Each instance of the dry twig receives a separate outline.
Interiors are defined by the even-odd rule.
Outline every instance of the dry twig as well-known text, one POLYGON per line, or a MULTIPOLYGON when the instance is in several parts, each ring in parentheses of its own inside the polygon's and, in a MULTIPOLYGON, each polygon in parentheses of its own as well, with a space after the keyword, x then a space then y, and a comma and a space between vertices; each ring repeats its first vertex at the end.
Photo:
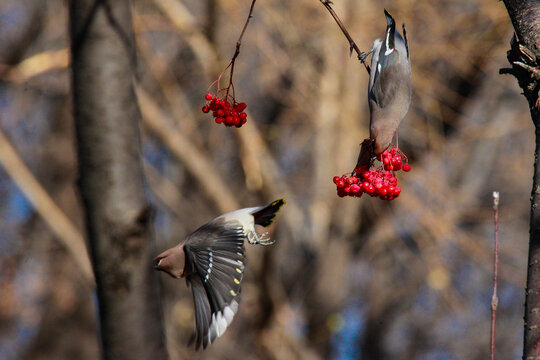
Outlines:
POLYGON ((494 360, 495 344, 495 335, 496 315, 498 303, 497 289, 498 281, 498 214, 499 196, 499 192, 493 192, 494 225, 494 257, 493 280, 493 291, 491 303, 491 335, 490 348, 491 360, 494 360))
POLYGON ((252 16, 253 11, 256 0, 252 0, 248 16, 245 23, 240 35, 237 41, 234 54, 227 68, 230 66, 231 70, 230 69, 229 84, 227 88, 225 99, 227 99, 229 94, 229 91, 232 85, 233 79, 234 68, 236 59, 239 55, 240 51, 241 42, 250 20, 252 16))
POLYGON ((350 50, 350 54, 354 50, 357 54, 358 58, 362 63, 366 69, 367 72, 370 73, 370 69, 369 65, 365 63, 365 59, 361 56, 365 54, 360 50, 350 35, 348 31, 340 19, 331 6, 332 2, 328 0, 320 0, 323 5, 324 5, 336 22, 349 42, 350 50))

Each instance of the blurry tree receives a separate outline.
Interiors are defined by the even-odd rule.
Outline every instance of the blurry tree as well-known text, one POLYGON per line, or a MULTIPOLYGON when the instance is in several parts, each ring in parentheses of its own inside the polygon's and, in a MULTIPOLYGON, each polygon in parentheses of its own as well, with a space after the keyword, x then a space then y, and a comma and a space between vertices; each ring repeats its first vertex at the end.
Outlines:
POLYGON ((70 3, 74 108, 80 173, 79 184, 86 215, 86 223, 97 286, 101 335, 104 358, 117 360, 146 359, 167 359, 165 347, 156 274, 152 273, 151 259, 154 253, 151 220, 152 210, 146 197, 143 176, 139 127, 141 118, 132 84, 132 74, 135 57, 132 29, 130 1, 75 0, 70 3))
POLYGON ((515 34, 511 42, 511 49, 508 53, 508 59, 513 68, 509 69, 502 69, 502 73, 511 73, 516 77, 525 97, 528 102, 531 115, 535 127, 536 145, 534 160, 534 173, 531 200, 530 235, 525 310, 525 322, 523 360, 538 359, 540 352, 540 161, 540 71, 540 2, 536 0, 504 0, 515 30, 515 34))

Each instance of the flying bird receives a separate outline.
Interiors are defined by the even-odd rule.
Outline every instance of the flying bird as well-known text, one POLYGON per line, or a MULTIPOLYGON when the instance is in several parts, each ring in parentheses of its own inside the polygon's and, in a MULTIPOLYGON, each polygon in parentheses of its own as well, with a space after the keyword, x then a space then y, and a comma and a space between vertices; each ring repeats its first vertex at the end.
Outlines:
POLYGON ((270 225, 281 207, 286 203, 281 198, 265 206, 245 208, 219 216, 196 230, 186 238, 184 242, 163 252, 154 259, 154 269, 164 272, 175 278, 186 277, 187 284, 191 286, 195 310, 196 329, 195 334, 196 349, 205 348, 223 334, 230 324, 238 309, 240 301, 241 284, 246 266, 244 242, 246 238, 250 244, 270 245, 274 243, 267 232, 260 234, 256 231, 255 225, 266 227, 270 225))
POLYGON ((384 40, 376 39, 373 44, 371 50, 361 56, 362 62, 369 54, 373 53, 371 61, 371 68, 368 89, 368 99, 370 111, 370 138, 373 143, 373 150, 376 157, 389 147, 400 123, 408 111, 411 101, 411 94, 412 90, 410 56, 405 26, 403 23, 403 37, 396 28, 396 23, 390 14, 384 10, 387 22, 386 32, 384 40))

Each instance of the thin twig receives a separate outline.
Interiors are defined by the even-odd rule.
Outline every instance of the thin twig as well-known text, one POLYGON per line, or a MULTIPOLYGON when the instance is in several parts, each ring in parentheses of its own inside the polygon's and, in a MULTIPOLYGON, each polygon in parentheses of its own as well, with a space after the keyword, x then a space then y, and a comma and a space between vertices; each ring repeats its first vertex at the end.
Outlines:
POLYGON ((330 13, 340 28, 347 39, 349 43, 350 49, 351 54, 353 50, 357 53, 358 58, 362 63, 365 67, 369 75, 370 69, 369 65, 365 61, 365 59, 361 56, 365 54, 358 48, 358 47, 352 38, 342 22, 331 6, 331 1, 327 0, 320 0, 321 2, 326 8, 330 13))
POLYGON ((496 313, 498 305, 497 287, 498 279, 498 214, 499 196, 499 192, 493 192, 494 225, 494 239, 495 243, 494 252, 493 284, 493 293, 491 303, 491 337, 490 348, 491 360, 494 360, 495 344, 495 333, 496 313))
POLYGON ((232 86, 234 67, 236 59, 239 56, 241 43, 243 37, 249 22, 252 17, 252 15, 254 7, 256 0, 252 0, 248 16, 245 23, 241 33, 237 41, 234 55, 233 56, 229 65, 231 67, 229 80, 229 84, 227 88, 226 95, 225 99, 228 99, 229 91, 231 86, 232 86))

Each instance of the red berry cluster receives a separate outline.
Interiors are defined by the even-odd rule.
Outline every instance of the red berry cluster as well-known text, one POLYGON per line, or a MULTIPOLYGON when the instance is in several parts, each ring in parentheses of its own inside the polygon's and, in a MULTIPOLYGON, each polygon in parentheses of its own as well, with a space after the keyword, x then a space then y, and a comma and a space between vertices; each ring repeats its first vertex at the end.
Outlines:
POLYGON ((240 128, 247 120, 247 115, 244 111, 247 106, 244 102, 238 103, 233 99, 232 105, 227 98, 221 100, 218 95, 213 96, 210 92, 204 96, 207 101, 206 105, 202 107, 203 113, 209 113, 211 110, 216 123, 220 124, 222 123, 228 127, 234 126, 240 128))
POLYGON ((410 171, 411 167, 406 161, 408 160, 401 151, 397 148, 393 148, 389 150, 386 150, 376 158, 383 163, 384 170, 397 171, 402 170, 406 172, 410 171))
POLYGON ((332 179, 337 188, 337 193, 339 197, 351 196, 354 197, 360 197, 365 193, 373 197, 378 197, 384 200, 391 200, 399 196, 401 192, 401 188, 397 184, 397 179, 394 175, 395 171, 402 170, 406 172, 410 171, 411 167, 407 162, 407 159, 401 151, 397 148, 393 148, 384 152, 376 158, 383 163, 379 168, 369 170, 355 169, 351 176, 343 175, 341 177, 336 176, 332 179))

